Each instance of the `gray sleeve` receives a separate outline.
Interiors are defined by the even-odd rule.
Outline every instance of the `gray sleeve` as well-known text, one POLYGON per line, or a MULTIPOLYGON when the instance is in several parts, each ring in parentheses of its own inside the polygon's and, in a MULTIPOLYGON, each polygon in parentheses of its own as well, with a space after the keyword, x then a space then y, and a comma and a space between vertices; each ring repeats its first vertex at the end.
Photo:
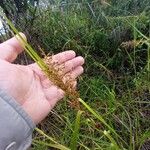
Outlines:
POLYGON ((5 92, 1 90, 0 91, 0 150, 25 150, 31 145, 32 137, 32 132, 35 127, 35 125, 28 115, 27 114, 16 101, 5 92))

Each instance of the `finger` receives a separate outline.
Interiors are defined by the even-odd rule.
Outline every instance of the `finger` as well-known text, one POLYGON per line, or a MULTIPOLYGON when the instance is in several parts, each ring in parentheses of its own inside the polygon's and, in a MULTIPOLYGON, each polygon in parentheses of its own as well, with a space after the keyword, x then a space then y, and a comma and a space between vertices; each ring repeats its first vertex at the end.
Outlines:
POLYGON ((73 86, 74 88, 77 84, 76 78, 80 76, 84 71, 83 67, 81 66, 79 66, 72 71, 66 74, 62 80, 62 81, 65 83, 63 84, 68 83, 69 80, 69 84, 73 86))
POLYGON ((74 79, 75 79, 81 75, 82 73, 83 75, 84 70, 82 66, 80 66, 74 69, 74 70, 69 73, 71 78, 74 79))
POLYGON ((74 58, 75 58, 76 54, 74 51, 70 50, 71 51, 60 52, 62 53, 57 54, 52 57, 52 62, 59 64, 61 64, 65 62, 74 58))
MULTIPOLYGON (((1 44, 0 45, 0 59, 7 60, 5 61, 12 62, 17 58, 18 54, 22 52, 23 50, 23 46, 21 46, 21 43, 19 41, 19 37, 17 36, 14 37, 1 44)), ((21 37, 25 40, 26 40, 26 36, 22 33, 19 33, 21 37)))
MULTIPOLYGON (((47 78, 45 78, 43 81, 41 81, 41 84, 43 89, 47 89, 51 87, 53 85, 54 86, 54 83, 47 78)), ((71 76, 70 74, 67 75, 62 80, 64 82, 64 84, 67 82, 67 80, 73 79, 73 77, 74 77, 74 79, 77 78, 77 76, 82 74, 82 72, 79 73, 79 71, 77 71, 78 73, 75 72, 73 72, 73 75, 71 76), (74 76, 72 77, 72 76, 74 76)), ((75 79, 73 84, 73 87, 76 87, 77 84, 77 81, 75 79)), ((57 85, 55 85, 56 87, 57 85)))
POLYGON ((43 89, 47 89, 50 88, 51 85, 55 85, 51 82, 53 81, 51 81, 47 78, 45 78, 45 79, 41 81, 41 86, 42 84, 43 89))
POLYGON ((77 81, 75 79, 73 86, 74 89, 78 88, 77 87, 77 81))
MULTIPOLYGON (((83 73, 83 68, 81 67, 76 68, 73 72, 72 70, 72 73, 70 73, 66 74, 62 80, 64 83, 64 85, 67 81, 68 80, 73 79, 74 81, 74 83, 73 87, 75 87, 77 83, 76 80, 74 80, 75 79, 80 75, 83 73)), ((43 88, 44 89, 46 89, 51 88, 49 87, 55 84, 53 82, 48 79, 50 78, 45 77, 45 79, 43 80, 41 80, 41 84, 43 88)))
POLYGON ((64 92, 62 90, 55 86, 51 86, 50 88, 46 89, 44 89, 44 91, 46 98, 48 101, 51 107, 50 109, 52 109, 56 104, 56 103, 64 97, 64 92))
MULTIPOLYGON (((71 60, 70 60, 63 64, 65 65, 63 65, 64 67, 62 70, 63 74, 67 74, 66 73, 71 71, 78 67, 78 66, 82 66, 84 63, 84 58, 80 56, 75 58, 71 60)), ((59 66, 58 65, 58 67, 59 67, 59 66)), ((61 68, 61 67, 60 66, 60 68, 61 68)))
MULTIPOLYGON (((69 60, 74 58, 76 55, 74 51, 70 50, 71 51, 67 51, 54 55, 52 58, 52 62, 51 63, 55 62, 56 64, 56 62, 60 64, 65 62, 69 60)), ((39 66, 37 65, 39 64, 33 63, 35 64, 27 65, 32 68, 32 70, 36 72, 41 78, 42 80, 45 79, 45 76, 43 72, 39 66)))

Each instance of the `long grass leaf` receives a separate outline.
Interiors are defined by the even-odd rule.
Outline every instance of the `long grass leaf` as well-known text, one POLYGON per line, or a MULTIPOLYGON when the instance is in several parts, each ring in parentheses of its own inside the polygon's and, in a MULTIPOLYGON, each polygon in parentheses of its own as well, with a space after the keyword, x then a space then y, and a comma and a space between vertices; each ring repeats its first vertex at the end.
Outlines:
MULTIPOLYGON (((35 130, 40 134, 47 138, 49 140, 55 144, 47 144, 50 146, 54 147, 54 145, 56 149, 56 147, 59 148, 61 150, 70 150, 70 149, 60 144, 51 137, 47 135, 41 130, 37 128, 35 130)), ((46 143, 45 142, 45 144, 46 144, 46 143)))
POLYGON ((43 142, 44 141, 33 140, 33 145, 34 143, 37 144, 46 146, 60 150, 70 150, 70 149, 62 145, 58 144, 54 144, 43 142))
MULTIPOLYGON (((122 139, 116 132, 113 128, 108 125, 101 115, 96 113, 89 105, 80 98, 79 101, 92 113, 95 117, 96 118, 101 122, 107 127, 108 127, 109 130, 113 133, 124 142, 122 139)), ((115 141, 113 138, 112 139, 115 141)))
POLYGON ((76 150, 77 148, 78 140, 79 136, 79 132, 80 126, 81 115, 83 112, 79 110, 77 113, 76 119, 75 122, 74 129, 71 140, 70 146, 71 150, 76 150))

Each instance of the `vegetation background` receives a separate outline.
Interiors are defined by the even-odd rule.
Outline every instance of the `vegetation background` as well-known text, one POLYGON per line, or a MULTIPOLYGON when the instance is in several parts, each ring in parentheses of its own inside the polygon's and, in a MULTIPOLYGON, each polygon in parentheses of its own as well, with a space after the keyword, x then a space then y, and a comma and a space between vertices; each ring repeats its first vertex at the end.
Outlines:
MULTIPOLYGON (((82 150, 115 150, 119 149, 124 150, 150 150, 150 0, 66 0, 62 1, 58 0, 29 0, 1 0, 0 5, 7 17, 12 20, 17 29, 23 32, 28 36, 29 42, 40 55, 43 56, 43 51, 47 54, 51 54, 56 53, 70 49, 73 49, 78 55, 82 55, 86 61, 84 74, 79 80, 78 88, 81 98, 85 101, 85 105, 81 104, 82 110, 74 109, 74 104, 70 103, 65 99, 60 103, 56 107, 46 120, 39 125, 39 129, 35 132, 32 149, 35 150, 61 149, 82 150)), ((33 62, 25 52, 19 58, 15 63, 27 64, 33 62)), ((9 27, 3 22, 4 28, 7 34, 1 33, 0 40, 1 42, 12 36, 12 31, 9 31, 9 27)), ((4 20, 2 15, 0 19, 4 20)))

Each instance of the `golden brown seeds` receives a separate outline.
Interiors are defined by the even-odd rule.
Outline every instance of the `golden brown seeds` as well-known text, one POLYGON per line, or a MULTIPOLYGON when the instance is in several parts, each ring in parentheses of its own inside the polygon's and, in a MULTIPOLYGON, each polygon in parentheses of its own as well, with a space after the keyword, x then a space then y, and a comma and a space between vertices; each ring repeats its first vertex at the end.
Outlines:
POLYGON ((64 91, 66 95, 70 100, 70 105, 71 103, 72 107, 74 107, 78 109, 80 108, 78 99, 80 97, 78 92, 76 90, 74 86, 75 80, 76 79, 72 79, 70 75, 65 76, 65 80, 64 77, 63 71, 64 67, 62 65, 60 66, 57 62, 53 62, 52 60, 52 56, 45 56, 44 61, 46 63, 47 67, 45 71, 46 73, 48 78, 57 86, 64 91))

